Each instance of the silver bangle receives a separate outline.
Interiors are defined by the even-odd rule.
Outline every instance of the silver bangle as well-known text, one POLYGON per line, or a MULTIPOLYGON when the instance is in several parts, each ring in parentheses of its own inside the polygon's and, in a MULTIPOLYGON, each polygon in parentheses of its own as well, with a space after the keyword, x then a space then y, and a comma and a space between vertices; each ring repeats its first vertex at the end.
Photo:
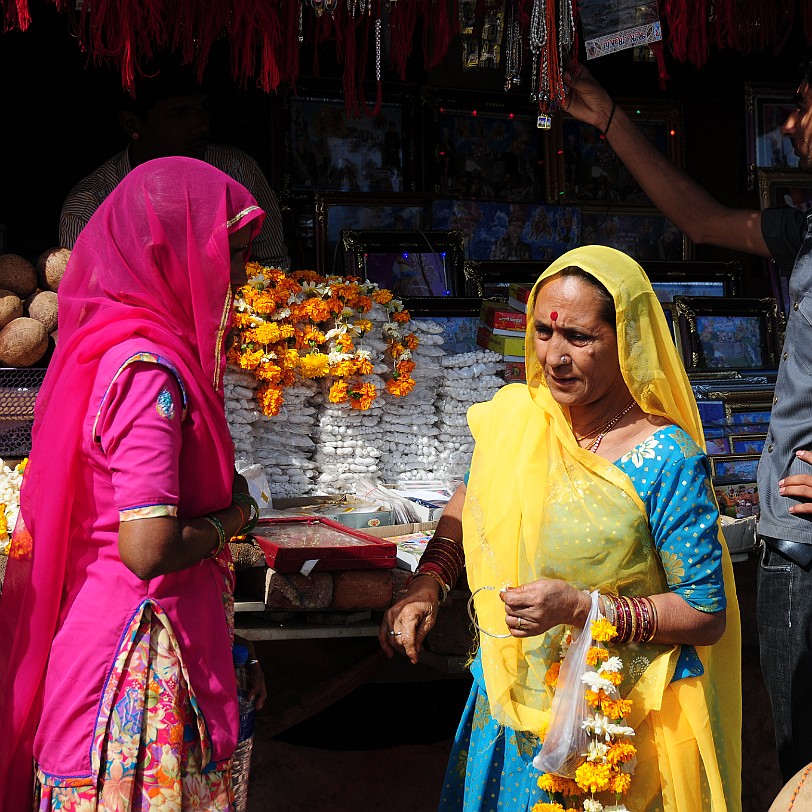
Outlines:
POLYGON ((490 632, 479 626, 475 616, 473 601, 476 594, 481 591, 493 591, 497 590, 497 587, 491 586, 483 586, 476 589, 471 595, 468 601, 468 614, 472 623, 478 631, 492 638, 503 638, 501 639, 512 637, 512 633, 500 634, 490 632))
POLYGON ((250 667, 254 665, 258 665, 260 660, 256 659, 249 659, 246 664, 246 667, 250 667))

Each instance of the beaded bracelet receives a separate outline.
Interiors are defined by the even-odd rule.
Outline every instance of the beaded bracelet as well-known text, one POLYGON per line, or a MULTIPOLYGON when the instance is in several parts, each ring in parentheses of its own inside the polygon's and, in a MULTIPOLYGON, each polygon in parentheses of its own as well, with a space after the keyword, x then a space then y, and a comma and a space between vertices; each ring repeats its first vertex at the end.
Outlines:
POLYGON ((241 536, 250 533, 257 525, 259 518, 259 508, 257 502, 250 494, 238 492, 232 494, 232 501, 237 504, 241 503, 249 505, 249 519, 240 529, 236 535, 241 536))
POLYGON ((203 558, 205 559, 216 558, 223 550, 227 542, 225 531, 221 522, 213 514, 208 514, 201 517, 204 520, 213 526, 218 536, 218 543, 212 551, 203 558))

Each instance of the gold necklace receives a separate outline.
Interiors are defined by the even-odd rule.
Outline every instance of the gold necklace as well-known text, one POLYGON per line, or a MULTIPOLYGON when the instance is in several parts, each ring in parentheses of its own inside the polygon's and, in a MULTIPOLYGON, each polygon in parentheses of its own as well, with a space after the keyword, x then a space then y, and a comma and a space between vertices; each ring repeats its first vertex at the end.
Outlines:
POLYGON ((587 448, 587 450, 596 453, 603 439, 620 419, 631 411, 637 404, 633 398, 621 411, 609 420, 602 426, 587 433, 579 437, 573 430, 576 441, 580 444, 585 439, 596 433, 599 435, 594 440, 587 448))

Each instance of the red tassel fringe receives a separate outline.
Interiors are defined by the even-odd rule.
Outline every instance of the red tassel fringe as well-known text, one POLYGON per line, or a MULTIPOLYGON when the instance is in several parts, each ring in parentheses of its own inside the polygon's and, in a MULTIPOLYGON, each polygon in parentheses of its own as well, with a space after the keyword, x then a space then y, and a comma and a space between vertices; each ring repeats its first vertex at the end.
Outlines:
MULTIPOLYGON (((119 68, 123 87, 132 91, 143 63, 157 52, 171 47, 202 76, 215 40, 227 35, 231 48, 233 77, 242 83, 252 80, 268 93, 282 84, 295 84, 299 71, 298 17, 300 4, 294 0, 85 0, 81 12, 75 12, 75 0, 49 0, 59 11, 72 17, 79 44, 95 63, 112 63, 119 68)), ((812 46, 812 4, 807 0, 661 0, 662 26, 668 34, 667 47, 676 60, 702 66, 707 59, 710 46, 746 53, 771 49, 779 53, 796 24, 800 24, 806 43, 812 46)), ((368 65, 376 15, 383 0, 375 0, 373 14, 354 19, 340 0, 333 14, 325 13, 317 18, 309 4, 303 8, 306 39, 314 44, 313 73, 319 75, 319 46, 328 40, 334 40, 339 63, 343 66, 348 113, 370 115, 363 98, 363 83, 375 66, 368 65)), ((413 44, 419 16, 422 28, 421 42, 426 70, 440 64, 459 30, 458 0, 398 0, 389 10, 390 66, 403 81, 413 44)), ((24 31, 32 24, 28 0, 0 0, 4 29, 24 31)), ((518 0, 518 16, 524 32, 529 26, 531 0, 518 0)), ((662 45, 655 47, 661 81, 667 80, 662 45)), ((554 96, 564 67, 556 64, 557 73, 550 77, 554 96)), ((375 111, 379 109, 381 91, 378 87, 375 111)), ((548 29, 555 36, 555 24, 548 29)))

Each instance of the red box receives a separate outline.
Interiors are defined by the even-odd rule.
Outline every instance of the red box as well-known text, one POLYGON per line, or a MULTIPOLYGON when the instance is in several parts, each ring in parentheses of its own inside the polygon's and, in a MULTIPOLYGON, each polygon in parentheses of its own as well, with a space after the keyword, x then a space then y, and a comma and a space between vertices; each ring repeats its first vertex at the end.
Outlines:
POLYGON ((508 303, 515 309, 526 311, 528 301, 533 288, 533 284, 521 283, 510 283, 508 290, 508 303))
POLYGON ((374 537, 326 518, 302 516, 260 519, 252 534, 264 553, 268 566, 279 572, 301 572, 306 562, 316 561, 315 565, 308 568, 308 572, 345 570, 395 568, 397 545, 384 539, 374 537))
POLYGON ((494 330, 506 330, 524 333, 526 325, 526 313, 507 306, 501 302, 484 300, 481 307, 480 318, 484 323, 494 330))
POLYGON ((513 360, 509 357, 505 357, 505 362, 504 379, 508 382, 526 382, 525 363, 523 358, 520 360, 513 360))

